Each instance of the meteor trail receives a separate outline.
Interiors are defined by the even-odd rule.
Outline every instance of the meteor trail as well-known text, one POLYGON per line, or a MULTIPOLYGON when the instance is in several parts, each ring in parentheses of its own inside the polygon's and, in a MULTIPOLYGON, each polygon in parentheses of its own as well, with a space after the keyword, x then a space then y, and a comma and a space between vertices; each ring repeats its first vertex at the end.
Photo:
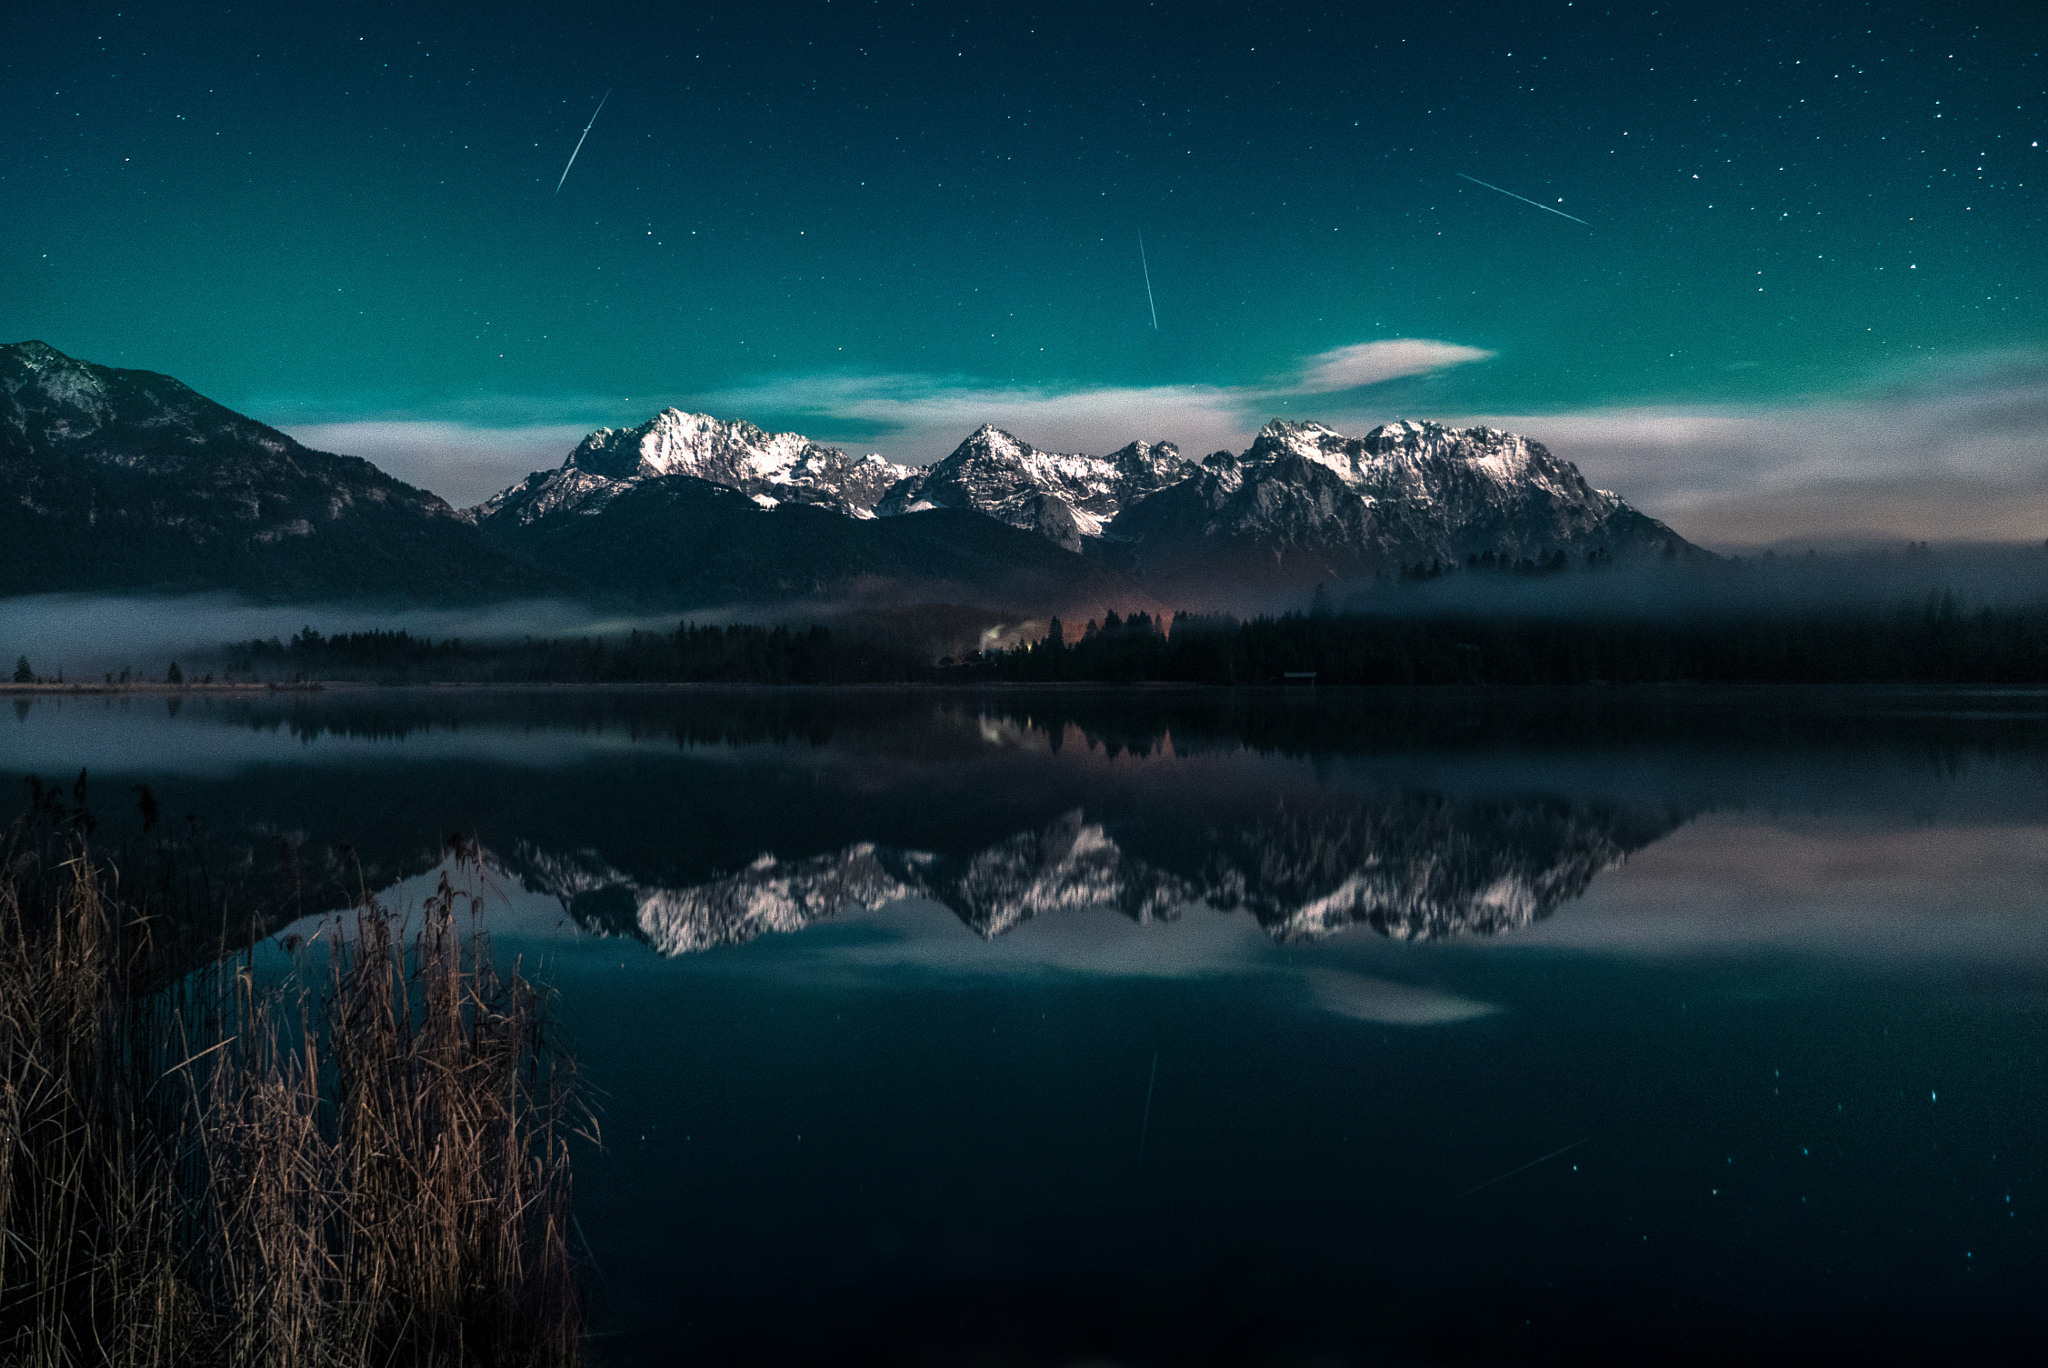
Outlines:
POLYGON ((608 89, 606 93, 601 99, 597 109, 593 111, 592 117, 579 139, 565 167, 557 186, 557 195, 566 179, 567 175, 588 134, 604 104, 608 98, 610 92, 608 89))
POLYGON ((1138 235, 1141 256, 1141 265, 1144 275, 1148 298, 1148 305, 1151 309, 1152 325, 1158 331, 1156 308, 1149 280, 1149 266, 1146 260, 1142 238, 1142 231, 1138 235))
POLYGON ((1138 1163, 1142 1165, 1146 1142, 1149 1134, 1149 1117, 1156 1080, 1158 1054, 1155 1050, 1149 1078, 1140 1143, 1138 1150, 1138 1163))
POLYGON ((1456 173, 1459 177, 1543 210, 1586 226, 1591 226, 1586 221, 1564 213, 1549 206, 1506 190, 1463 173, 1456 173))
POLYGON ((1460 1200, 1575 1149, 1584 1144, 1592 1137, 1587 1137, 1531 1161, 1458 1194, 1453 1200, 1460 1200))

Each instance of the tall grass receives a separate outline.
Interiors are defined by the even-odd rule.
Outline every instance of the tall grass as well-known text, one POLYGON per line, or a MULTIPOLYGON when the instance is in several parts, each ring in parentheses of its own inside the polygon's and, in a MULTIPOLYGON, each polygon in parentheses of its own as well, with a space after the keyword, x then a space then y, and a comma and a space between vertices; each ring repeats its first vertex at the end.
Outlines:
POLYGON ((569 1135, 584 1120, 568 1058, 553 1047, 543 994, 517 971, 500 974, 483 937, 458 927, 472 900, 445 875, 414 923, 368 900, 297 948, 290 973, 261 975, 251 953, 182 972, 157 951, 166 910, 150 898, 123 894, 120 874, 88 850, 83 824, 58 801, 14 826, 0 851, 0 1319, 0 1362, 34 1368, 100 1363, 315 1368, 368 1365, 567 1365, 577 1363, 582 1319, 569 1250, 569 1135))

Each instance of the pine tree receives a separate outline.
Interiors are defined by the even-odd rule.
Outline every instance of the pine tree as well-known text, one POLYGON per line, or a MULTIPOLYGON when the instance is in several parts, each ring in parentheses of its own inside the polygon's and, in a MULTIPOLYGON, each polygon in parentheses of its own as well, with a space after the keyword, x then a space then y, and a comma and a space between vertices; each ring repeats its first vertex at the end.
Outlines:
POLYGON ((184 675, 175 660, 170 663, 166 678, 166 682, 173 685, 183 684, 184 680, 184 675))
POLYGON ((13 682, 20 684, 33 683, 34 675, 30 663, 25 655, 21 655, 18 659, 13 676, 13 682))

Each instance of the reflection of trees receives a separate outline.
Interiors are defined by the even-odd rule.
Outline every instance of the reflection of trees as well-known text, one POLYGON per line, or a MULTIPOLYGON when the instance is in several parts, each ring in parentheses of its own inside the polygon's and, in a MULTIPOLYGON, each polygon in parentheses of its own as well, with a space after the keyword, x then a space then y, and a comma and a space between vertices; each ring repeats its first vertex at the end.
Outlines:
POLYGON ((1642 691, 1535 687, 1526 689, 1114 690, 1055 691, 721 690, 392 691, 195 699, 197 710, 238 726, 300 736, 393 740, 424 733, 508 732, 603 733, 684 746, 760 743, 888 748, 912 734, 924 739, 980 721, 1008 724, 1055 750, 1072 737, 1112 753, 1153 754, 1169 737, 1175 753, 1246 749, 1306 757, 1535 747, 1554 753, 1645 746, 1769 751, 1946 749, 1965 754, 1992 754, 2048 747, 2048 719, 2023 695, 1898 694, 1876 709, 1833 691, 1642 691))
POLYGON ((353 906, 368 893, 434 865, 443 852, 429 847, 407 861, 366 857, 348 844, 307 841, 306 831, 259 819, 226 827, 169 811, 149 785, 98 785, 82 770, 70 784, 48 784, 36 775, 23 776, 30 795, 27 809, 0 830, 0 862, 13 861, 18 875, 36 866, 48 873, 76 861, 105 873, 111 888, 148 929, 137 967, 172 978, 280 931, 297 919, 353 906))

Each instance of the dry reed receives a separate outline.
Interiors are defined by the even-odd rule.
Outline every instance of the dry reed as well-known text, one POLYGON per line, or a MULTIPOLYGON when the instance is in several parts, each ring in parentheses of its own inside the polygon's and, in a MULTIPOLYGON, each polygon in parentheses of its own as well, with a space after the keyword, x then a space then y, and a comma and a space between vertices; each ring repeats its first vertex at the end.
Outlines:
POLYGON ((120 875, 87 852, 83 823, 58 804, 16 824, 0 853, 0 1283, 0 1362, 34 1368, 95 1364, 316 1368, 368 1365, 566 1365, 578 1362, 581 1316, 569 1250, 569 1138, 582 1120, 568 1057, 553 1046, 542 993, 516 970, 501 976, 481 935, 457 927, 471 900, 444 875, 407 938, 407 921, 371 901, 327 923, 276 982, 261 983, 253 954, 225 958, 194 972, 167 972, 151 934, 164 911, 120 892, 120 875))

